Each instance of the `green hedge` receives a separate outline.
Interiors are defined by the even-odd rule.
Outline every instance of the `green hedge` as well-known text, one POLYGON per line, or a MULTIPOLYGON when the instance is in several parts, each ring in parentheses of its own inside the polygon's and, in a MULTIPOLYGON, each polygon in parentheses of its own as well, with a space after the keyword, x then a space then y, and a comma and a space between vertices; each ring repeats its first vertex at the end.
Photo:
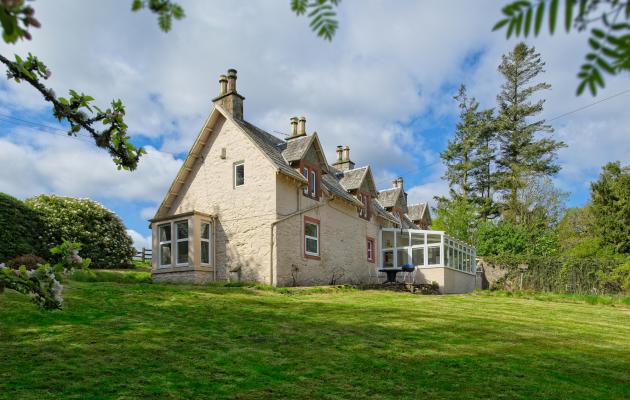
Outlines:
POLYGON ((0 262, 5 262, 15 257, 28 254, 33 254, 45 257, 47 252, 41 244, 39 237, 41 230, 41 222, 38 213, 22 201, 3 193, 0 193, 0 262))
POLYGON ((39 213, 43 224, 42 239, 45 246, 50 248, 61 243, 63 239, 81 243, 82 247, 80 253, 82 257, 91 259, 91 268, 110 268, 131 267, 134 253, 131 239, 127 234, 123 223, 115 214, 101 205, 91 200, 51 195, 41 195, 27 200, 26 203, 39 213))
POLYGON ((507 268, 506 276, 495 283, 494 288, 510 290, 528 290, 535 291, 580 294, 613 294, 630 291, 627 285, 630 273, 622 257, 535 257, 504 256, 500 257, 486 257, 487 262, 507 268))

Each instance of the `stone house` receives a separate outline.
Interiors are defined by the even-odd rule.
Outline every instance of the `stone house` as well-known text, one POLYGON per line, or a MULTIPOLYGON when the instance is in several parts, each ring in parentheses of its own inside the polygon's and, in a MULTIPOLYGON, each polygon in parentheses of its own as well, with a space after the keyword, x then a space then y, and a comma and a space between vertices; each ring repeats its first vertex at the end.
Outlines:
MULTIPOLYGON (((366 282, 374 277, 378 266, 402 263, 401 249, 385 251, 382 245, 383 236, 395 231, 420 234, 419 226, 427 230, 431 222, 426 204, 408 205, 402 178, 397 178, 391 189, 377 191, 370 166, 356 167, 350 156, 350 147, 337 146, 335 162, 328 163, 317 133, 307 134, 305 117, 290 118, 290 134, 283 140, 244 120, 244 98, 236 89, 237 71, 231 70, 219 77, 219 94, 190 151, 151 222, 153 257, 152 275, 155 281, 253 281, 279 286, 366 282)), ((443 287, 448 287, 441 277, 433 274, 428 282, 435 280, 443 287)), ((474 275, 474 261, 467 274, 461 269, 464 280, 474 275)), ((468 291, 470 284, 457 286, 454 291, 468 291)), ((410 257, 415 254, 411 244, 407 250, 410 257)), ((425 254, 431 245, 425 240, 425 254)), ((448 268, 445 258, 440 269, 448 268)), ((428 266, 428 259, 419 261, 428 266)))

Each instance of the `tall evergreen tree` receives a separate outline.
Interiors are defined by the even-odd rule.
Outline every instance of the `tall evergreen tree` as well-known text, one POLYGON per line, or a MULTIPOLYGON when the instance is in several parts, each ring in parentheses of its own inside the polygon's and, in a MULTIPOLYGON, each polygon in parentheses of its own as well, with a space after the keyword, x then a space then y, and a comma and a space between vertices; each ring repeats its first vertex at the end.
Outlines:
POLYGON ((479 104, 475 98, 468 97, 465 86, 461 85, 458 93, 454 98, 459 102, 460 114, 460 121, 457 123, 454 138, 448 142, 447 149, 440 154, 447 168, 444 178, 448 181, 453 199, 461 198, 475 206, 483 219, 487 219, 492 213, 493 203, 492 198, 494 182, 494 169, 493 164, 495 156, 494 137, 493 110, 479 110, 479 104))
POLYGON ((551 87, 548 83, 532 83, 543 72, 545 64, 533 47, 529 47, 523 43, 519 43, 508 55, 503 55, 498 69, 505 79, 497 99, 499 108, 497 120, 499 151, 497 162, 498 178, 497 187, 503 195, 504 203, 503 217, 509 221, 518 223, 519 193, 527 184, 528 179, 553 175, 561 169, 555 162, 558 148, 565 147, 564 143, 545 137, 539 137, 543 133, 550 133, 554 131, 543 119, 531 120, 543 110, 544 100, 533 101, 532 96, 551 87))

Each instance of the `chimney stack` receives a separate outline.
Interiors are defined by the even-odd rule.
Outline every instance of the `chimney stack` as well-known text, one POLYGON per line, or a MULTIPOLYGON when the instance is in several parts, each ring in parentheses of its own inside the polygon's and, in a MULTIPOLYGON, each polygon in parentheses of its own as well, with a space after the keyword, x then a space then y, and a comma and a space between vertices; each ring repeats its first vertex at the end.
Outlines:
POLYGON ((233 118, 243 120, 243 101, 245 98, 238 93, 236 89, 237 71, 234 69, 228 69, 227 75, 220 75, 219 80, 219 95, 211 101, 216 104, 219 105, 229 113, 233 118))
POLYGON ((399 176, 399 177, 392 181, 394 186, 394 188, 403 188, 403 177, 399 176))
POLYGON ((350 149, 347 145, 343 147, 341 146, 337 146, 337 158, 333 165, 335 167, 340 170, 345 171, 352 170, 355 165, 350 159, 350 149))

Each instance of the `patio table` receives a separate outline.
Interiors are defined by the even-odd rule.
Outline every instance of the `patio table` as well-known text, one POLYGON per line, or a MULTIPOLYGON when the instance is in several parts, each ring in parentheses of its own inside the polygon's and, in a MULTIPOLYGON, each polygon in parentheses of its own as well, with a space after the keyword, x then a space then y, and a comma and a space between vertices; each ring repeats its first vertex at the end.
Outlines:
POLYGON ((397 273, 402 271, 402 269, 400 268, 380 268, 379 271, 381 272, 385 272, 387 275, 387 279, 385 283, 396 283, 396 277, 397 273))

